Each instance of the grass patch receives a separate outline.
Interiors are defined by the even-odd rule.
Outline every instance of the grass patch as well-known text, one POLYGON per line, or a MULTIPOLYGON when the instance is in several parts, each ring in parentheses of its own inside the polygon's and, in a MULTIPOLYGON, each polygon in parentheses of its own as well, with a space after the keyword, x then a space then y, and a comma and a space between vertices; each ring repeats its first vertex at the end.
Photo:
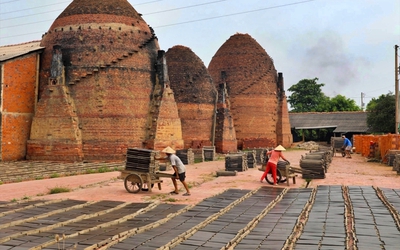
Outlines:
POLYGON ((102 167, 98 169, 99 174, 100 173, 111 172, 111 170, 106 166, 104 167, 102 167))
POLYGON ((168 196, 165 194, 156 194, 158 195, 154 195, 150 196, 150 199, 152 200, 163 199, 164 199, 168 196))
POLYGON ((49 194, 55 194, 59 193, 70 192, 71 190, 70 188, 64 187, 55 187, 51 189, 50 188, 49 194))
POLYGON ((43 176, 39 176, 35 177, 35 180, 42 180, 43 178, 43 176))
POLYGON ((164 201, 171 202, 175 202, 178 200, 174 198, 169 198, 164 201))
POLYGON ((54 173, 50 175, 50 178, 56 178, 60 177, 60 174, 56 173, 54 173))
POLYGON ((90 169, 86 169, 85 173, 88 174, 96 173, 96 170, 90 169))
POLYGON ((198 159, 194 159, 194 163, 199 163, 204 162, 202 161, 204 160, 200 159, 196 158, 198 159))

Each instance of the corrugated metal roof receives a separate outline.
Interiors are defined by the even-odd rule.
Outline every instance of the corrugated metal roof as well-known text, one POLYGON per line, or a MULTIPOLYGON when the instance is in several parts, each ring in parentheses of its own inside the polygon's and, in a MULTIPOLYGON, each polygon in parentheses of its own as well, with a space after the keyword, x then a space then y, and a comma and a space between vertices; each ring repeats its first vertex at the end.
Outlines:
POLYGON ((40 46, 40 41, 31 41, 33 42, 29 42, 21 44, 2 46, 0 48, 0 62, 2 62, 31 52, 43 49, 45 48, 40 46))
POLYGON ((292 128, 299 129, 306 129, 329 128, 336 128, 333 132, 337 133, 341 133, 354 132, 364 133, 368 132, 367 119, 367 112, 311 112, 307 113, 289 113, 290 123, 292 128))

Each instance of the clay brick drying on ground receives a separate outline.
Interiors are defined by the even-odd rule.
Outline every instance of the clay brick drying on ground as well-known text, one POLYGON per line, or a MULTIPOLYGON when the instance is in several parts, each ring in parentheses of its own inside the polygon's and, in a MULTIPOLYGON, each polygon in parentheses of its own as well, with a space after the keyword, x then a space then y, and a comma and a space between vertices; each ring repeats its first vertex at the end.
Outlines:
MULTIPOLYGON (((0 239, 2 249, 18 249, 36 248, 55 249, 62 244, 65 248, 88 249, 171 249, 194 249, 200 246, 212 249, 323 249, 396 249, 400 234, 398 228, 400 206, 399 201, 400 185, 399 176, 386 165, 370 162, 358 154, 349 159, 336 155, 329 167, 325 179, 312 180, 308 189, 300 175, 289 187, 282 183, 276 187, 258 181, 262 173, 256 168, 251 168, 234 176, 216 177, 214 172, 224 169, 224 161, 205 162, 187 166, 188 180, 191 187, 192 196, 173 195, 167 194, 173 189, 170 180, 164 179, 162 190, 154 189, 151 193, 141 192, 132 195, 124 189, 122 180, 118 179, 118 172, 84 175, 0 185, 1 200, 0 239), (48 195, 49 190, 56 187, 68 187, 72 192, 48 195), (11 202, 12 198, 20 202, 11 202)), ((297 163, 306 150, 294 150, 283 152, 294 167, 298 167, 297 163)))

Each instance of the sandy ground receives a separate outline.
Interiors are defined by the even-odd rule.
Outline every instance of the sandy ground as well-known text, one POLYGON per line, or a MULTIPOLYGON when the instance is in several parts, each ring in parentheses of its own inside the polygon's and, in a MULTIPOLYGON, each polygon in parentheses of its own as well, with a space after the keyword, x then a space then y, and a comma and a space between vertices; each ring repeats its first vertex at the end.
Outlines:
MULTIPOLYGON (((157 184, 151 192, 140 192, 135 194, 129 193, 125 190, 123 180, 119 179, 120 172, 115 172, 74 176, 7 184, 0 185, 0 201, 5 201, 33 199, 74 199, 90 201, 103 200, 109 200, 137 202, 148 202, 158 200, 165 202, 170 202, 186 204, 195 204, 206 198, 220 193, 229 188, 240 189, 255 189, 263 185, 269 185, 268 183, 259 181, 262 174, 256 167, 243 172, 238 172, 236 176, 216 177, 216 171, 223 171, 226 163, 222 161, 205 162, 187 166, 187 179, 192 195, 188 196, 181 196, 184 192, 183 186, 178 182, 181 192, 177 195, 170 195, 169 192, 173 190, 172 181, 163 177, 162 190, 157 189, 157 184), (67 188, 70 192, 55 194, 49 194, 50 190, 56 187, 67 188)), ((309 187, 315 187, 319 185, 373 186, 384 188, 400 189, 400 175, 393 171, 391 166, 374 162, 368 162, 367 159, 358 154, 354 154, 352 159, 343 158, 341 155, 337 154, 330 165, 325 179, 316 179, 311 181, 309 187)), ((309 151, 301 150, 289 150, 284 152, 285 157, 291 162, 291 166, 299 168, 299 159, 309 151)), ((274 188, 303 188, 307 185, 300 173, 294 185, 290 180, 290 187, 285 183, 281 183, 274 188)))

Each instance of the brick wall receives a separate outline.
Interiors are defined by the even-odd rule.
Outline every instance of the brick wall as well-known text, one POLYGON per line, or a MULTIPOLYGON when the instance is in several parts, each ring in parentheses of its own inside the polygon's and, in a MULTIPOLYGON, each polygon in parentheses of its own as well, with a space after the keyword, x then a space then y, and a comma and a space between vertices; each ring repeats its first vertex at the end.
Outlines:
POLYGON ((374 142, 376 146, 375 150, 376 154, 380 156, 380 160, 384 163, 387 163, 387 159, 386 157, 390 149, 391 150, 400 150, 400 134, 388 134, 384 135, 353 135, 353 142, 355 149, 355 153, 361 153, 361 155, 367 157, 370 153, 370 141, 374 142))
POLYGON ((26 143, 29 137, 31 123, 35 105, 35 96, 37 72, 37 61, 39 54, 32 53, 12 60, 6 61, 3 65, 1 84, 2 102, 1 132, 2 136, 1 141, 1 160, 5 161, 20 160, 24 159, 26 154, 26 143))
POLYGON ((178 114, 178 109, 174 97, 173 91, 168 87, 164 89, 162 100, 160 106, 159 114, 156 122, 157 128, 154 137, 154 145, 151 147, 155 150, 161 150, 170 145, 174 150, 183 149, 184 143, 182 139, 182 132, 181 121, 178 114))
POLYGON ((166 59, 168 67, 168 72, 171 89, 174 91, 175 99, 182 124, 182 135, 184 142, 184 148, 198 148, 204 146, 210 146, 212 143, 215 109, 215 104, 217 92, 210 75, 204 64, 201 60, 190 48, 180 45, 170 48, 166 53, 166 59))
POLYGON ((243 149, 257 147, 267 147, 266 143, 276 145, 278 141, 287 144, 291 140, 289 136, 290 132, 289 119, 287 108, 283 107, 287 103, 279 101, 278 75, 273 63, 272 59, 260 45, 252 38, 247 34, 236 34, 232 36, 221 46, 212 59, 208 68, 213 79, 214 83, 220 83, 222 72, 224 72, 224 80, 226 84, 230 102, 229 106, 236 132, 239 149, 243 149))
POLYGON ((157 39, 153 31, 127 1, 103 1, 102 5, 90 0, 88 1, 73 2, 55 21, 41 41, 41 45, 47 48, 43 51, 40 73, 39 107, 45 112, 35 114, 33 128, 35 128, 31 137, 28 154, 30 159, 51 158, 49 152, 53 151, 54 158, 68 160, 73 160, 82 156, 84 160, 101 159, 121 159, 127 147, 143 147, 147 139, 147 133, 149 118, 150 97, 155 83, 156 75, 154 66, 159 48, 157 39), (48 95, 51 64, 54 45, 60 46, 65 70, 65 90, 61 92, 48 95), (52 111, 60 108, 70 110, 55 117, 52 111), (120 8, 106 8, 112 5, 120 8), (51 145, 60 145, 59 149, 51 145), (61 156, 64 149, 65 157, 61 156), (121 8, 126 5, 130 6, 121 8))

